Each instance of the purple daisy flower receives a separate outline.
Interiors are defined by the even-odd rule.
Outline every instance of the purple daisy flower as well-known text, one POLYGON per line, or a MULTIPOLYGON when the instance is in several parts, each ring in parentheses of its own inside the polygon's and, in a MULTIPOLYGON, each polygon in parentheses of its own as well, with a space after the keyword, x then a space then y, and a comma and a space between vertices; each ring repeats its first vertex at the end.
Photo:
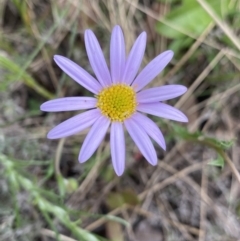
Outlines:
POLYGON ((146 43, 146 32, 141 33, 135 42, 128 56, 125 55, 125 45, 123 33, 119 26, 115 26, 112 32, 110 47, 110 73, 99 43, 91 30, 85 30, 85 41, 88 57, 93 70, 98 80, 97 80, 75 63, 64 57, 55 55, 54 59, 58 66, 68 75, 78 83, 93 93, 97 97, 69 97, 52 100, 43 103, 40 107, 42 111, 53 112, 92 109, 77 115, 65 121, 58 125, 49 132, 47 136, 50 139, 56 139, 66 137, 74 134, 92 126, 83 143, 79 156, 79 161, 82 163, 86 161, 91 157, 102 141, 109 127, 111 128, 110 137, 111 153, 113 166, 116 173, 119 176, 123 174, 125 166, 125 149, 124 126, 139 149, 148 162, 153 165, 157 165, 157 157, 156 152, 152 143, 150 137, 154 140, 165 150, 166 146, 164 138, 157 125, 150 119, 139 112, 142 112, 164 118, 182 122, 188 122, 187 117, 180 111, 162 102, 179 96, 186 92, 187 88, 180 85, 169 85, 142 90, 150 82, 160 73, 171 60, 174 53, 170 50, 164 52, 155 58, 137 75, 144 54, 146 43))

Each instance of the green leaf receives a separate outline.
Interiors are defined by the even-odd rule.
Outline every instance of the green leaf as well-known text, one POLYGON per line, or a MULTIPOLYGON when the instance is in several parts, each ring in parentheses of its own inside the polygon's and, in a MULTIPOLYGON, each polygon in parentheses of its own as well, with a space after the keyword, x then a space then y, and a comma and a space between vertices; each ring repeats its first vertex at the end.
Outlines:
POLYGON ((193 43, 193 39, 189 38, 181 38, 179 39, 175 39, 170 43, 169 48, 170 49, 174 52, 175 55, 177 55, 180 50, 180 49, 184 48, 188 48, 188 46, 189 46, 193 43))
POLYGON ((211 160, 208 164, 208 165, 215 166, 223 168, 225 163, 223 157, 220 155, 218 155, 217 159, 211 160))
POLYGON ((188 129, 182 126, 172 123, 171 125, 173 129, 174 135, 186 140, 195 140, 197 141, 199 137, 204 136, 198 131, 192 133, 188 131, 188 129))
MULTIPOLYGON (((163 35, 170 38, 175 39, 181 39, 185 38, 185 33, 189 33, 192 35, 196 36, 196 37, 200 35, 213 20, 205 10, 201 6, 197 1, 189 0, 183 0, 181 5, 171 11, 167 14, 165 19, 169 25, 174 26, 174 29, 162 23, 158 23, 156 27, 158 32, 163 35)), ((208 3, 214 10, 219 16, 224 15, 229 12, 228 6, 229 4, 229 0, 221 0, 223 1, 215 0, 209 0, 208 3)))
POLYGON ((230 149, 233 145, 235 142, 234 138, 233 140, 227 141, 219 141, 219 143, 220 147, 226 150, 230 149))
POLYGON ((137 196, 137 195, 134 191, 129 189, 126 189, 120 192, 111 192, 107 197, 106 202, 110 209, 114 209, 120 207, 125 204, 136 205, 140 203, 140 201, 137 196))
POLYGON ((172 123, 173 131, 175 135, 185 140, 190 141, 200 142, 203 144, 207 145, 216 149, 227 150, 233 146, 235 140, 219 140, 215 138, 206 136, 202 133, 199 131, 193 132, 195 133, 190 133, 187 129, 187 128, 172 123))
POLYGON ((133 205, 138 205, 140 202, 140 200, 139 200, 137 195, 136 192, 132 191, 134 190, 128 189, 126 189, 121 192, 123 193, 121 193, 125 202, 125 203, 135 206, 133 205))
POLYGON ((119 193, 112 192, 108 194, 106 201, 107 204, 110 209, 114 209, 120 207, 125 204, 123 196, 119 193))

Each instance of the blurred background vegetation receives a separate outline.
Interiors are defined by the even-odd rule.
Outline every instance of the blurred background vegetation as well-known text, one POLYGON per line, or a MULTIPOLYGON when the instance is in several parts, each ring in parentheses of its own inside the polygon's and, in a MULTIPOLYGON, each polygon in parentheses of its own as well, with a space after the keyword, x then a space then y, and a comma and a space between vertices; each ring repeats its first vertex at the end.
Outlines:
POLYGON ((74 241, 78 240, 89 241, 111 240, 116 241, 190 241, 194 240, 229 241, 239 240, 240 234, 240 83, 240 0, 50 0, 0 0, 0 241, 74 241), (174 58, 162 74, 151 83, 152 87, 167 84, 183 84, 189 88, 188 92, 180 98, 168 102, 185 112, 189 119, 188 125, 183 125, 153 117, 165 135, 167 143, 166 153, 156 146, 159 161, 157 167, 153 167, 146 162, 130 137, 126 135, 127 151, 125 174, 119 179, 112 170, 109 148, 109 135, 104 141, 91 160, 83 164, 78 164, 78 152, 87 131, 68 138, 55 141, 46 139, 46 134, 52 127, 76 113, 42 113, 39 109, 40 104, 47 100, 57 97, 90 95, 84 89, 69 78, 57 67, 52 58, 55 53, 68 57, 93 74, 87 58, 83 38, 84 29, 92 28, 100 42, 107 60, 109 60, 109 44, 111 30, 116 23, 123 28, 128 52, 139 33, 146 31, 148 35, 148 42, 142 67, 161 52, 171 48, 175 53, 174 58))

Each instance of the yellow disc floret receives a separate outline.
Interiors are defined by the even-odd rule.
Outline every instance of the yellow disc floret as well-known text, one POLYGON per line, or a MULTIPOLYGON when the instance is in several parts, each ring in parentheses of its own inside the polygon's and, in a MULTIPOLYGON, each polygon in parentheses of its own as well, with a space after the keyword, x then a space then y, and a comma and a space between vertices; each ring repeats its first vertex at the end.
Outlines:
POLYGON ((135 112, 137 104, 136 99, 136 93, 131 86, 129 86, 125 84, 115 84, 111 86, 106 88, 105 88, 101 91, 97 97, 98 99, 97 106, 100 110, 102 114, 106 116, 112 121, 117 121, 121 122, 128 118, 129 117, 135 112))

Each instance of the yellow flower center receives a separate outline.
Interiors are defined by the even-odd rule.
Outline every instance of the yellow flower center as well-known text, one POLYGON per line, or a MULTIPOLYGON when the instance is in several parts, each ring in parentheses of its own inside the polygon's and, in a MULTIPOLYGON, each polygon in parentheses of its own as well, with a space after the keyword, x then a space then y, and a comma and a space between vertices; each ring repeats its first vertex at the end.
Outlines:
POLYGON ((132 87, 129 86, 125 84, 115 84, 111 86, 106 88, 105 88, 101 91, 97 97, 98 100, 97 105, 103 115, 107 116, 112 121, 117 121, 121 122, 128 118, 129 117, 135 112, 137 104, 136 99, 136 94, 132 87))

